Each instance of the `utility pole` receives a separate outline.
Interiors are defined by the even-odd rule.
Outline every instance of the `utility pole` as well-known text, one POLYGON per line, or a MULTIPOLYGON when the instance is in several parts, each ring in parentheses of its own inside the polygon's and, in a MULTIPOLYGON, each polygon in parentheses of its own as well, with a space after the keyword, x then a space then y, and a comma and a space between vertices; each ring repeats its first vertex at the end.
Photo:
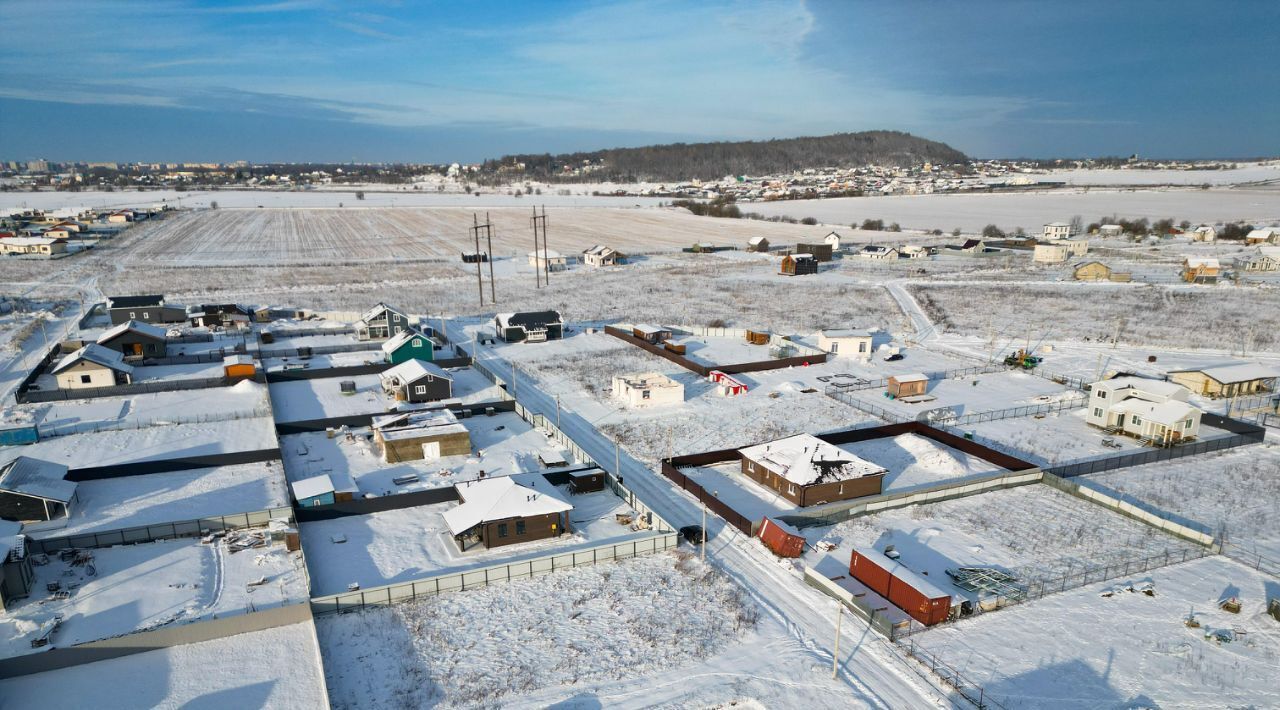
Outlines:
POLYGON ((517 398, 516 397, 516 374, 517 370, 514 362, 512 362, 511 365, 512 374, 511 383, 511 394, 513 399, 517 398))
POLYGON ((539 255, 538 220, 536 206, 533 209, 533 216, 531 223, 533 231, 534 249, 532 253, 534 257, 535 277, 536 288, 542 288, 541 275, 539 265, 539 255))
POLYGON ((488 212, 486 212, 486 223, 485 223, 487 242, 487 252, 486 257, 489 264, 491 295, 491 302, 496 303, 496 298, 494 272, 493 262, 494 258, 492 242, 492 227, 488 212))
POLYGON ((475 246, 476 268, 479 293, 480 305, 484 306, 483 289, 483 281, 480 263, 480 252, 479 233, 480 227, 478 221, 478 215, 473 213, 473 226, 472 230, 475 241, 475 246))
POLYGON ((537 267, 538 241, 539 228, 541 229, 542 243, 542 267, 544 271, 543 278, 544 282, 549 286, 549 251, 547 243, 547 226, 545 208, 544 204, 540 215, 537 207, 533 207, 533 217, 531 221, 534 229, 535 253, 535 271, 537 267))
POLYGON ((702 514, 701 537, 701 559, 705 564, 706 554, 707 539, 706 526, 706 521, 707 509, 705 499, 702 502, 702 514))
POLYGON ((843 605, 837 601, 837 618, 835 644, 833 656, 832 673, 832 679, 837 678, 838 673, 839 651, 843 610, 843 605))
POLYGON ((561 409, 560 404, 560 395, 556 393, 555 397, 556 407, 556 425, 557 429, 560 429, 560 413, 561 409))

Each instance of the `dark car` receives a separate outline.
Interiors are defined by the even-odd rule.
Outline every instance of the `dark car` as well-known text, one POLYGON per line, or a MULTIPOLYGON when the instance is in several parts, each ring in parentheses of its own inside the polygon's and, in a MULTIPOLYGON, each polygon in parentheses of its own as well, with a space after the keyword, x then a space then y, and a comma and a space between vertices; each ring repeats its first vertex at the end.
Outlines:
POLYGON ((900 353, 896 353, 888 355, 883 359, 890 362, 903 360, 905 356, 900 353))
POLYGON ((702 544, 707 539, 706 534, 702 527, 698 525, 689 525, 679 529, 679 534, 683 537, 685 541, 692 545, 702 544))

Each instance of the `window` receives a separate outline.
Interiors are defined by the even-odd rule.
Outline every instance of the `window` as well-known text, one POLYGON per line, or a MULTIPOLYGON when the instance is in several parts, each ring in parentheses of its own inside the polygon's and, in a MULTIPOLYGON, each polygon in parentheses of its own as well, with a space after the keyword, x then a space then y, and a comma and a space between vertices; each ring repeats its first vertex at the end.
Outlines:
POLYGON ((412 343, 412 347, 416 348, 420 348, 422 347, 422 343, 420 339, 415 338, 411 341, 412 343))
POLYGON ((1103 418, 1103 408, 1094 408, 1093 412, 1094 418, 1103 418))
POLYGON ((88 384, 92 382, 91 375, 86 374, 82 374, 80 377, 80 382, 84 384, 88 384))
POLYGON ((508 527, 506 523, 501 523, 497 525, 498 537, 500 538, 504 538, 508 536, 508 527))
POLYGON ((1192 421, 1190 420, 1186 420, 1183 426, 1184 430, 1190 430, 1192 427, 1192 421))
POLYGON ((515 526, 515 532, 517 536, 526 535, 526 526, 524 520, 517 520, 515 526))
POLYGON ((1107 397, 1107 391, 1105 390, 1101 390, 1101 389, 1096 392, 1098 398, 1102 399, 1106 399, 1107 397))
POLYGON ((647 400, 651 398, 651 393, 649 390, 645 390, 643 391, 642 392, 642 399, 647 400))
POLYGON ((131 311, 130 313, 129 311, 129 318, 132 319, 136 319, 136 313, 131 311))
POLYGON ((796 488, 794 484, 789 484, 788 487, 788 493, 794 495, 796 492, 796 488))
POLYGON ((837 353, 839 349, 839 342, 835 341, 834 340, 831 344, 831 352, 833 353, 837 353))
POLYGON ((867 344, 864 340, 859 343, 859 353, 865 353, 867 350, 867 344))
POLYGON ((149 319, 149 312, 144 311, 142 315, 143 320, 149 319))
POLYGON ((1133 415, 1132 418, 1132 422, 1135 426, 1140 425, 1141 425, 1142 421, 1140 417, 1137 415, 1133 415))
POLYGON ((426 394, 427 389, 425 385, 416 385, 415 388, 415 394, 421 395, 426 394))
POLYGON ((401 320, 401 316, 399 315, 393 315, 393 321, 398 324, 401 320))

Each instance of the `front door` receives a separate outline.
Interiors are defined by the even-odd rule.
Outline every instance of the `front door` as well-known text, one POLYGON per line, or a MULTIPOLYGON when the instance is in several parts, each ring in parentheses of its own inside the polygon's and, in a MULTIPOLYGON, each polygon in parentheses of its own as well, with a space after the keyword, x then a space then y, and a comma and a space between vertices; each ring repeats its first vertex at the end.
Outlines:
POLYGON ((422 444, 423 459, 429 460, 438 459, 440 456, 440 442, 430 442, 422 444))
POLYGON ((134 343, 129 346, 131 350, 131 354, 134 356, 139 356, 139 357, 143 355, 143 345, 140 343, 134 343))
POLYGON ((1125 423, 1125 419, 1126 415, 1125 414, 1121 414, 1117 416, 1116 426, 1123 429, 1125 423))

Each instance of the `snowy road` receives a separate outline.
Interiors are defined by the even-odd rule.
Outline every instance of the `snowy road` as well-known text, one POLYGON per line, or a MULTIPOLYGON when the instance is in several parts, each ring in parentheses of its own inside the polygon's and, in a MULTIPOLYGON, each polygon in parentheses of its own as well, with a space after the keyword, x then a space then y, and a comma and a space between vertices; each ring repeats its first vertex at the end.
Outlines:
MULTIPOLYGON (((834 602, 804 584, 792 568, 784 566, 760 547, 714 515, 708 517, 708 532, 714 541, 708 547, 708 556, 739 582, 766 612, 779 621, 803 647, 827 664, 832 656, 834 602)), ((868 628, 855 620, 844 624, 841 645, 841 677, 851 690, 850 702, 869 707, 894 708, 947 707, 947 702, 927 689, 892 654, 878 644, 866 643, 868 628)), ((617 452, 614 443, 580 416, 562 407, 559 416, 561 429, 597 461, 608 467, 617 453, 624 482, 663 518, 676 527, 701 521, 702 512, 695 500, 680 493, 665 479, 623 451, 617 452)), ((557 409, 555 399, 545 393, 531 376, 517 371, 513 395, 528 409, 555 418, 557 409)), ((476 348, 479 361, 498 374, 512 371, 511 364, 483 348, 476 348)), ((450 323, 447 335, 457 344, 471 340, 458 324, 450 323)), ((770 651, 761 649, 763 663, 770 651)))
POLYGON ((921 343, 937 335, 937 329, 915 299, 904 287, 904 281, 892 281, 885 284, 886 289, 898 305, 910 320, 916 332, 916 340, 921 343))

